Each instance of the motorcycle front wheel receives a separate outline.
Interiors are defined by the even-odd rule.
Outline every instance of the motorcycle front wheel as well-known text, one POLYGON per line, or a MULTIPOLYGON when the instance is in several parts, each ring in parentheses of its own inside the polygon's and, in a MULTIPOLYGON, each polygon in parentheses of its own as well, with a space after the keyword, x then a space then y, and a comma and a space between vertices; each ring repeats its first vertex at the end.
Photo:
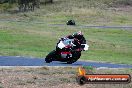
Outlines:
POLYGON ((53 59, 56 51, 54 50, 52 51, 47 55, 45 59, 46 63, 48 63, 52 62, 53 59))

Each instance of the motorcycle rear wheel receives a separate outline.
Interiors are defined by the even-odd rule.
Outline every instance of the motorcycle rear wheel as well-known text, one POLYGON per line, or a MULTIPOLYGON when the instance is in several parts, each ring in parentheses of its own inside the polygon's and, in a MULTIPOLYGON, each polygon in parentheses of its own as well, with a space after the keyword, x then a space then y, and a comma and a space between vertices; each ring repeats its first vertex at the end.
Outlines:
POLYGON ((67 64, 71 64, 77 61, 79 59, 72 59, 72 57, 70 61, 69 59, 67 62, 67 64))
POLYGON ((67 64, 71 64, 75 62, 80 58, 81 54, 81 52, 76 52, 72 55, 75 55, 73 57, 75 58, 71 58, 71 59, 67 61, 67 64))

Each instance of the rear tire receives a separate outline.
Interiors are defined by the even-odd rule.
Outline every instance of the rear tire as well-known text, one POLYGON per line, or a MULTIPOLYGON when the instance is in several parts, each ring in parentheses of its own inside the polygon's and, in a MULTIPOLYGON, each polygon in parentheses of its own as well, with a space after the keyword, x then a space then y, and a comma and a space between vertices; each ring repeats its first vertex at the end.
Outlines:
POLYGON ((67 64, 71 64, 75 62, 80 58, 81 54, 81 52, 75 52, 74 51, 73 56, 68 62, 67 60, 67 64))
POLYGON ((67 64, 72 64, 74 62, 70 61, 67 61, 67 64))
POLYGON ((73 60, 71 57, 72 60, 67 61, 67 64, 71 64, 77 61, 78 60, 73 60))

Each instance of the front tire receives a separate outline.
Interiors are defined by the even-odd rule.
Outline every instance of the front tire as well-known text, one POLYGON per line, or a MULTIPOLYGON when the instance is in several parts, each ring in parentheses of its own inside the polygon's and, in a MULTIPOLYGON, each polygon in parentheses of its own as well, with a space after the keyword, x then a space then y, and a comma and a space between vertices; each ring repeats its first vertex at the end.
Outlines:
POLYGON ((52 51, 46 56, 45 61, 47 63, 48 63, 52 62, 55 55, 55 52, 57 51, 54 50, 52 51))
POLYGON ((45 58, 45 62, 48 63, 52 62, 52 59, 48 58, 45 58))

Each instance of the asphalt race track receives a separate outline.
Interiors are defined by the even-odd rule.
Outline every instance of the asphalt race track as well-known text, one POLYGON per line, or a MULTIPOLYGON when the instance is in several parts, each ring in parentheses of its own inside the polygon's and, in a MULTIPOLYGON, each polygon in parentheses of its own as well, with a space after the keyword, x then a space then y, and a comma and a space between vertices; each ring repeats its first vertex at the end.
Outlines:
POLYGON ((103 63, 96 62, 92 62, 90 61, 91 62, 85 61, 78 61, 72 64, 67 64, 63 62, 55 61, 54 61, 50 63, 45 63, 45 59, 39 58, 24 57, 16 56, 0 56, 0 66, 87 66, 98 67, 96 68, 101 67, 116 68, 132 68, 132 65, 118 64, 103 63))

